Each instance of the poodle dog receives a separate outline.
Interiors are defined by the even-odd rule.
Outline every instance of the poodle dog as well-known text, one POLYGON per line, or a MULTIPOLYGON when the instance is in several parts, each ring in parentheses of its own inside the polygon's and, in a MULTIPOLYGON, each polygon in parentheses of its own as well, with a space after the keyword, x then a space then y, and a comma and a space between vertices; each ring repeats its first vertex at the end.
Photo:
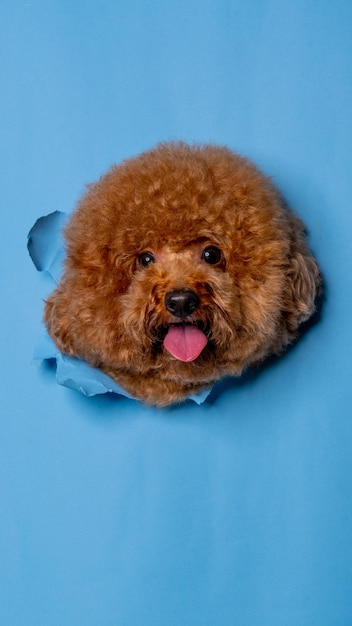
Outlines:
POLYGON ((296 337, 298 326, 313 314, 321 283, 319 267, 307 247, 302 222, 288 209, 271 181, 248 160, 224 147, 168 142, 114 167, 88 188, 73 214, 65 230, 67 256, 62 280, 46 302, 44 318, 49 333, 61 352, 81 358, 109 375, 136 398, 153 405, 164 406, 185 400, 189 395, 208 388, 221 377, 241 374, 245 368, 283 350, 296 337))

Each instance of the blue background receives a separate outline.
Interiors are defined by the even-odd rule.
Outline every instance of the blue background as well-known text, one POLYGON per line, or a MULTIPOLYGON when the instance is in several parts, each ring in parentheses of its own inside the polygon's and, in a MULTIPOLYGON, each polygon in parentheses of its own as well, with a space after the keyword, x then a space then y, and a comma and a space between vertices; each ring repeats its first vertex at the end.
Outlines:
POLYGON ((178 0, 4 1, 0 9, 1 49, 1 278, 0 597, 0 623, 9 626, 347 626, 352 624, 352 443, 351 322, 352 130, 352 3, 348 0, 178 0), (35 270, 26 252, 26 235, 37 217, 55 210, 69 211, 86 185, 113 163, 169 138, 224 143, 254 159, 274 180, 308 225, 312 247, 324 271, 328 297, 320 320, 284 358, 265 368, 258 377, 228 386, 209 403, 162 410, 147 409, 128 399, 89 398, 57 385, 52 370, 30 366, 42 311, 43 279, 35 270))

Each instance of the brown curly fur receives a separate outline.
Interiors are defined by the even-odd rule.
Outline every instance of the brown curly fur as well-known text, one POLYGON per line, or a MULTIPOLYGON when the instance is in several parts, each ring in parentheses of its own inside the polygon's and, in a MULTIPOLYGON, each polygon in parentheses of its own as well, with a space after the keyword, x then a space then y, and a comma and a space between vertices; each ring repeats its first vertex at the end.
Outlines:
POLYGON ((51 337, 62 352, 80 357, 109 375, 137 398, 147 403, 162 406, 184 400, 189 394, 198 392, 225 375, 239 375, 246 367, 280 351, 295 338, 298 326, 312 315, 321 281, 318 267, 307 247, 302 222, 287 209, 274 185, 249 161, 224 147, 194 146, 174 142, 166 143, 114 167, 97 182, 89 187, 65 229, 67 255, 64 274, 58 286, 46 302, 44 319, 51 337), (195 323, 206 330, 209 341, 199 357, 188 363, 177 360, 165 350, 161 339, 164 330, 176 320, 165 308, 165 296, 168 291, 190 289, 199 297, 199 306, 181 322, 195 323), (212 266, 202 259, 202 252, 209 244, 222 250, 222 258, 212 266), (145 250, 154 254, 155 262, 144 268, 138 260, 145 250))

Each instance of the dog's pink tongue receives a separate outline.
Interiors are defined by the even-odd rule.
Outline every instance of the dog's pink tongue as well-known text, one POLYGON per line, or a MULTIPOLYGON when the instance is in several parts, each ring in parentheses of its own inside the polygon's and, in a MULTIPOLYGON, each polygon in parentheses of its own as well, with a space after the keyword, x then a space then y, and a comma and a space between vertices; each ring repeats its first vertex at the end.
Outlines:
POLYGON ((198 328, 192 325, 181 325, 179 326, 170 326, 167 334, 164 340, 164 346, 169 353, 177 359, 184 362, 191 362, 197 358, 207 344, 207 339, 204 333, 198 328))

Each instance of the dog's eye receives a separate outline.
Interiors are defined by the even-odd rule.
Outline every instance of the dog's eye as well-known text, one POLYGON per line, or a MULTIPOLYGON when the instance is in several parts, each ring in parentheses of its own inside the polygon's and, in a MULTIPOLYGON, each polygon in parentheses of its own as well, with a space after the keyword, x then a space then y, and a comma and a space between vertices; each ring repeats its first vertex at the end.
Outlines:
POLYGON ((150 264, 155 262, 155 259, 152 253, 148 252, 143 252, 145 253, 141 253, 138 258, 139 264, 143 267, 148 267, 150 264))
POLYGON ((202 255, 202 260, 209 264, 215 265, 219 263, 221 261, 222 257, 222 253, 220 249, 214 246, 209 246, 204 249, 202 255))

